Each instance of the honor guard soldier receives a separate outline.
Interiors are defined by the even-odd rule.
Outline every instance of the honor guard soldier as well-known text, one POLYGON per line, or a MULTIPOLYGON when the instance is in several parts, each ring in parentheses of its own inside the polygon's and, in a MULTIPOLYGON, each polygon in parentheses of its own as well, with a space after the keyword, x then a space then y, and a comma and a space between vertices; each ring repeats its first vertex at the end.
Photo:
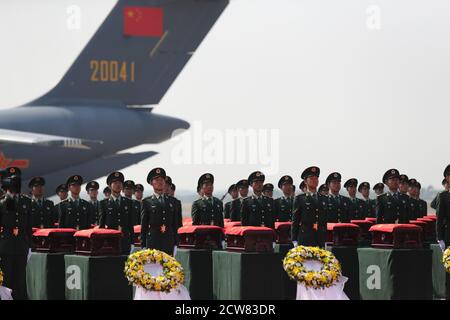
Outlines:
POLYGON ((89 181, 91 182, 87 183, 85 188, 89 197, 89 201, 88 202, 92 205, 94 214, 93 224, 98 225, 99 223, 99 219, 100 201, 98 201, 98 196, 99 184, 95 181, 89 181))
POLYGON ((327 185, 326 184, 322 184, 319 188, 318 190, 319 194, 323 195, 324 196, 328 196, 329 194, 329 189, 327 185))
POLYGON ((307 188, 305 181, 302 181, 299 186, 300 191, 304 193, 306 192, 307 188))
POLYGON ((72 228, 77 230, 81 230, 90 228, 93 221, 94 217, 93 207, 85 200, 79 197, 80 192, 83 181, 82 177, 79 175, 74 175, 69 177, 66 183, 70 191, 70 195, 67 200, 61 202, 59 208, 60 212, 59 217, 59 228, 72 228))
POLYGON ((106 199, 108 199, 110 197, 111 193, 111 189, 109 187, 105 187, 103 191, 104 197, 106 199))
MULTIPOLYGON (((373 190, 377 196, 378 196, 384 193, 384 183, 378 183, 374 185, 373 190)), ((376 200, 375 201, 376 203, 376 200)))
POLYGON ((386 193, 382 194, 377 197, 376 216, 377 220, 377 224, 409 223, 410 218, 409 197, 408 195, 399 192, 399 179, 400 175, 398 169, 390 169, 383 175, 383 181, 390 190, 386 193))
POLYGON ((169 197, 169 199, 175 203, 176 214, 178 215, 177 219, 182 223, 183 219, 182 214, 182 205, 181 201, 174 196, 175 193, 174 190, 173 188, 172 190, 173 182, 170 176, 166 176, 165 181, 165 183, 164 194, 169 197))
POLYGON ((419 215, 422 217, 424 217, 428 215, 428 205, 426 201, 420 198, 421 190, 421 185, 418 181, 416 185, 417 189, 417 198, 419 202, 419 215))
POLYGON ((176 186, 173 182, 170 187, 170 196, 175 197, 176 186))
POLYGON ((214 186, 214 177, 211 173, 206 173, 201 176, 198 181, 198 185, 200 185, 202 189, 204 194, 202 198, 195 201, 192 205, 192 209, 191 213, 193 225, 213 225, 218 226, 224 228, 223 211, 223 204, 221 200, 213 196, 214 186))
POLYGON ((49 200, 44 198, 44 193, 45 179, 41 177, 35 177, 30 180, 29 187, 32 193, 31 202, 32 227, 39 228, 54 228, 54 203, 49 200))
POLYGON ((348 220, 362 220, 366 218, 365 213, 367 210, 365 207, 365 203, 363 200, 356 197, 357 188, 358 184, 358 180, 355 178, 351 178, 344 183, 344 187, 347 191, 349 195, 350 204, 349 215, 348 220))
POLYGON ((133 212, 131 213, 132 217, 132 225, 140 225, 140 221, 141 203, 133 198, 133 196, 136 187, 134 181, 130 180, 127 180, 123 182, 123 193, 124 197, 132 201, 133 212))
POLYGON ((228 189, 227 193, 231 196, 231 201, 225 203, 224 208, 224 218, 227 219, 231 219, 231 207, 232 201, 238 198, 238 191, 236 185, 237 184, 232 184, 228 189))
POLYGON ((313 166, 303 170, 301 177, 305 182, 305 193, 296 196, 294 201, 293 218, 291 233, 291 239, 296 247, 297 245, 312 246, 318 246, 323 247, 324 245, 327 233, 327 216, 326 209, 328 200, 326 196, 320 195, 317 190, 319 183, 320 168, 313 166))
POLYGON ((122 232, 123 235, 121 239, 121 252, 124 256, 130 254, 133 241, 133 222, 132 222, 134 211, 132 199, 121 196, 124 180, 124 175, 120 172, 112 172, 107 178, 107 183, 111 190, 111 196, 107 199, 103 199, 100 203, 100 219, 99 224, 100 228, 114 229, 122 232))
POLYGON ((370 192, 370 184, 367 182, 362 182, 358 187, 358 191, 362 196, 365 203, 365 212, 364 216, 367 217, 375 217, 376 205, 376 201, 375 199, 371 199, 369 198, 370 192))
MULTIPOLYGON (((443 252, 450 243, 450 193, 448 190, 440 193, 439 198, 437 205, 436 213, 437 217, 436 230, 438 242, 443 252)), ((450 163, 444 171, 444 176, 448 184, 450 184, 450 163)), ((447 300, 449 295, 447 290, 447 300)))
MULTIPOLYGON (((437 207, 437 202, 439 198, 439 192, 431 202, 430 205, 431 208, 436 209, 437 207)), ((442 192, 448 191, 450 185, 445 178, 444 178, 441 183, 444 189, 442 192)))
POLYGON ((58 196, 60 200, 60 202, 54 206, 53 215, 54 218, 53 219, 55 222, 57 224, 59 220, 60 207, 61 203, 67 199, 68 195, 68 189, 66 184, 60 184, 56 189, 56 193, 58 196))
POLYGON ((401 174, 399 177, 399 192, 403 194, 407 194, 409 185, 408 183, 409 179, 407 175, 405 174, 401 174))
POLYGON ((264 196, 271 198, 273 198, 273 195, 274 185, 270 183, 268 183, 263 185, 263 191, 262 191, 264 196))
POLYGON ((284 222, 291 221, 292 219, 293 202, 294 198, 292 195, 293 180, 291 176, 285 174, 278 182, 278 186, 282 191, 283 195, 275 200, 274 203, 275 208, 274 212, 275 222, 284 222))
POLYGON ((141 184, 137 184, 135 185, 135 189, 134 196, 135 194, 134 208, 135 214, 133 222, 134 225, 140 225, 141 220, 140 216, 142 209, 143 194, 144 190, 144 186, 141 184))
POLYGON ((238 189, 239 197, 231 202, 231 206, 230 217, 231 221, 241 221, 241 207, 243 202, 246 197, 247 199, 249 188, 248 181, 247 179, 243 179, 239 181, 238 181, 236 185, 237 189, 238 189))
POLYGON ((153 188, 154 192, 152 196, 146 197, 143 201, 143 205, 141 225, 141 241, 143 248, 145 248, 161 250, 171 255, 176 251, 176 247, 178 243, 178 229, 183 225, 179 219, 179 215, 176 208, 175 198, 164 195, 166 171, 162 168, 154 168, 149 173, 147 177, 147 181, 153 188))
POLYGON ((350 212, 350 200, 346 197, 339 194, 341 187, 341 174, 337 172, 333 172, 326 178, 326 183, 329 188, 330 193, 328 197, 327 208, 327 222, 338 223, 342 223, 349 222, 350 212))
POLYGON ((253 190, 253 195, 243 200, 241 208, 241 222, 242 226, 260 226, 274 228, 274 199, 262 195, 263 184, 265 179, 264 173, 257 171, 249 175, 248 182, 253 190))
POLYGON ((418 183, 416 179, 409 179, 408 182, 408 191, 410 210, 410 219, 415 219, 423 217, 422 213, 421 212, 421 207, 422 205, 418 197, 419 190, 417 185, 418 183))
POLYGON ((13 299, 18 300, 27 299, 26 272, 27 257, 30 251, 32 239, 31 200, 20 193, 21 185, 21 173, 19 169, 15 167, 6 168, 6 172, 2 178, 2 188, 6 193, 0 201, 0 268, 4 274, 4 279, 3 286, 12 289, 12 295, 13 299))

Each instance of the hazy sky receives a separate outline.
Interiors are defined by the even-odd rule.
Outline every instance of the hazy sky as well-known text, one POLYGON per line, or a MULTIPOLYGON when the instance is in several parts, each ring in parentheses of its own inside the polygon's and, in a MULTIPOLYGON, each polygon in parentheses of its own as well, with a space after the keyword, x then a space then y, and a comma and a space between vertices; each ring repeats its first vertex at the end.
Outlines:
MULTIPOLYGON (((235 148, 221 150, 230 157, 232 164, 208 164, 208 156, 203 155, 198 163, 177 163, 174 154, 181 142, 175 140, 156 145, 138 146, 130 151, 154 150, 160 154, 122 171, 128 178, 144 183, 148 170, 156 166, 164 166, 180 189, 194 189, 199 175, 208 171, 215 175, 217 188, 223 189, 257 169, 270 172, 266 180, 276 184, 282 174, 291 174, 298 186, 301 172, 306 166, 317 165, 322 169, 322 182, 330 171, 341 171, 344 180, 353 177, 373 183, 379 182, 385 170, 394 167, 427 185, 439 187, 444 167, 450 162, 450 151, 448 138, 450 114, 450 2, 446 0, 396 0, 376 1, 354 0, 233 0, 154 112, 182 118, 194 125, 182 137, 188 137, 196 132, 205 137, 192 139, 192 151, 208 154, 212 137, 216 147, 222 137, 225 146, 227 132, 235 133, 242 129, 249 129, 258 135, 258 143, 248 143, 253 156, 262 150, 259 145, 271 147, 268 158, 256 157, 257 163, 249 164, 251 157, 235 148), (229 153, 233 151, 244 158, 242 164, 229 153), (265 133, 271 134, 268 144, 264 139, 265 133)), ((23 104, 51 89, 63 75, 103 20, 116 1, 0 0, 0 7, 0 107, 5 108, 23 104), (67 30, 67 8, 74 3, 81 8, 81 29, 67 30)))

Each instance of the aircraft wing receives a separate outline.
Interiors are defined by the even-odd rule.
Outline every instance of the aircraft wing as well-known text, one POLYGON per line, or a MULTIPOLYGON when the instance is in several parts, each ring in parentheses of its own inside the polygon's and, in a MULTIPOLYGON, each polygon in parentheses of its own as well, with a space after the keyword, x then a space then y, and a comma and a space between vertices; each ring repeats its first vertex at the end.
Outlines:
POLYGON ((90 140, 71 137, 57 136, 37 133, 13 130, 5 129, 0 129, 0 143, 14 144, 18 144, 35 145, 41 146, 62 147, 67 148, 86 149, 90 149, 92 145, 101 144, 104 142, 100 141, 90 140))

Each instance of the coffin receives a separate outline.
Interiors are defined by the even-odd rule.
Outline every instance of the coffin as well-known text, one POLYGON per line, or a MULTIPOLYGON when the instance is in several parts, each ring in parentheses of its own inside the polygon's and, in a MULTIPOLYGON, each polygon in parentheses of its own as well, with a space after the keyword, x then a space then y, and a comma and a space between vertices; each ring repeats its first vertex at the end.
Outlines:
POLYGON ((36 251, 40 252, 55 253, 70 253, 74 251, 75 247, 75 242, 74 235, 76 231, 75 229, 65 228, 57 229, 59 228, 46 228, 44 229, 39 229, 34 232, 32 237, 33 243, 33 247, 36 251))
POLYGON ((223 238, 223 229, 217 226, 203 225, 197 225, 193 226, 184 226, 178 229, 179 241, 179 248, 200 249, 222 249, 221 242, 223 238))
POLYGON ((275 239, 275 232, 273 229, 265 227, 243 226, 235 226, 237 227, 226 228, 225 231, 227 246, 227 251, 255 252, 273 252, 273 242, 275 239))
POLYGON ((420 218, 416 219, 417 221, 421 221, 426 223, 425 227, 423 227, 424 231, 424 240, 431 241, 435 241, 436 239, 436 221, 435 216, 427 216, 420 218))
POLYGON ((290 244, 292 243, 291 238, 291 230, 292 222, 275 222, 275 226, 276 242, 279 244, 290 244))
POLYGON ((378 220, 376 218, 368 217, 364 219, 371 222, 374 224, 376 224, 376 220, 378 220))
POLYGON ((238 227, 236 226, 241 226, 241 222, 239 221, 229 221, 231 222, 226 222, 224 223, 224 227, 225 229, 229 228, 238 227))
POLYGON ((422 228, 418 226, 410 224, 379 224, 371 227, 369 231, 372 233, 372 246, 376 248, 386 248, 397 249, 414 248, 418 248, 422 247, 422 228))
POLYGON ((135 225, 133 228, 133 244, 136 246, 141 246, 140 233, 141 235, 141 225, 135 225))
POLYGON ((371 221, 367 220, 351 220, 350 223, 354 224, 358 226, 359 226, 360 230, 359 238, 362 240, 371 240, 371 234, 369 231, 370 227, 374 225, 375 223, 371 221))
POLYGON ((120 241, 122 236, 122 232, 117 230, 97 228, 98 229, 93 229, 83 230, 79 231, 74 234, 75 240, 75 252, 79 254, 86 255, 94 256, 107 255, 119 255, 121 250, 120 241))
POLYGON ((357 246, 359 237, 360 229, 358 225, 351 223, 327 223, 327 242, 332 244, 334 246, 357 246))

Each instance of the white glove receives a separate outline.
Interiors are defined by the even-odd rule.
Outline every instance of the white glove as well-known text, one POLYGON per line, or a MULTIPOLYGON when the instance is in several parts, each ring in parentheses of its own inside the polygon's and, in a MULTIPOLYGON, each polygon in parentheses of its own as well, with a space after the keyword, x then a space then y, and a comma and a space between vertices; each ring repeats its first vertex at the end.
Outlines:
POLYGON ((135 246, 133 245, 131 245, 130 252, 130 254, 132 254, 135 248, 135 246))
POLYGON ((298 246, 298 242, 296 241, 292 241, 292 242, 295 248, 296 247, 298 246))
POLYGON ((225 243, 226 244, 224 240, 222 240, 221 245, 222 245, 222 249, 226 248, 225 247, 225 243))
POLYGON ((27 263, 28 263, 31 257, 32 251, 31 253, 31 249, 29 249, 27 257, 27 263))
POLYGON ((177 250, 177 246, 174 246, 173 255, 174 258, 176 255, 177 250))
POLYGON ((272 242, 273 248, 274 249, 275 249, 276 243, 277 242, 272 242))
POLYGON ((446 247, 445 242, 443 240, 439 240, 438 243, 442 251, 445 251, 446 247))

